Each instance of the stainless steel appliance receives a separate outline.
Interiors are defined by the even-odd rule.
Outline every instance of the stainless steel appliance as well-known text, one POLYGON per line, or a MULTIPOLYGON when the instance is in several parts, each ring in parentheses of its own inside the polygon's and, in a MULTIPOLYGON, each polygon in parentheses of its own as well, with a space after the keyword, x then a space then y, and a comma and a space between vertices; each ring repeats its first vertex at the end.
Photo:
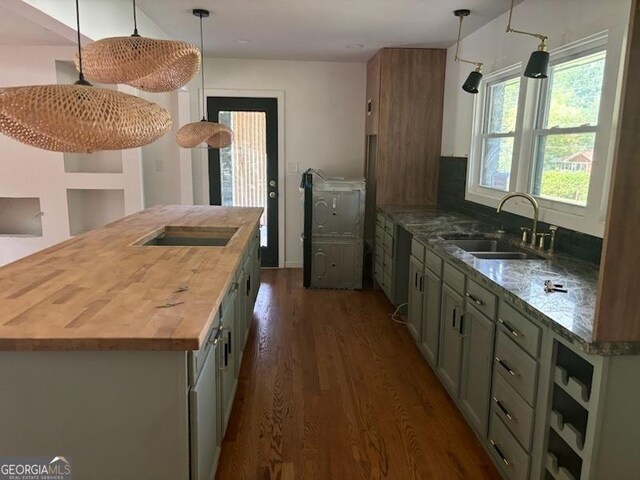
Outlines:
POLYGON ((363 246, 365 201, 365 178, 349 179, 327 176, 323 171, 310 169, 302 175, 301 188, 304 194, 304 231, 302 236, 304 260, 304 287, 312 288, 362 289, 363 246))

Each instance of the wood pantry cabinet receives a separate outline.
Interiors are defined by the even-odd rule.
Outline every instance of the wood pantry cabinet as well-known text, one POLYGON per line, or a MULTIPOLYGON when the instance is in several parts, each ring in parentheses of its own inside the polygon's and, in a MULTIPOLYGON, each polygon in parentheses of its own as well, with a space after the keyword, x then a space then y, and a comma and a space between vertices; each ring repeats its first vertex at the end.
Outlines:
MULTIPOLYGON (((365 172, 368 182, 368 195, 374 195, 376 205, 435 205, 437 200, 437 179, 441 145, 446 49, 386 48, 381 50, 369 61, 367 71, 367 95, 365 112, 366 116, 367 154, 365 172)), ((371 221, 375 214, 370 207, 371 221)))

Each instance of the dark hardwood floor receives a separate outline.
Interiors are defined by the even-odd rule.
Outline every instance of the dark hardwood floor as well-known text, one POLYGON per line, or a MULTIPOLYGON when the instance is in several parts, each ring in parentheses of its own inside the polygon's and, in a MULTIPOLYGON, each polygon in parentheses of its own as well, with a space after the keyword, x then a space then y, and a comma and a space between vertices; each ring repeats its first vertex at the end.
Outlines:
POLYGON ((304 290, 300 270, 264 270, 251 333, 245 350, 238 389, 228 430, 223 443, 217 479, 345 480, 360 479, 499 479, 499 475, 472 432, 419 352, 405 327, 390 320, 391 305, 380 291, 304 290))

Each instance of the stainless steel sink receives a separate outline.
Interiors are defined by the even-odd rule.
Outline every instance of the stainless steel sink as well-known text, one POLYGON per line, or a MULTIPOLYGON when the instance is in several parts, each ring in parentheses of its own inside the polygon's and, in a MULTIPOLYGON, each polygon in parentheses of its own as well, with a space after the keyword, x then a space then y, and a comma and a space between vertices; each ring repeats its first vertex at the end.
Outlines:
POLYGON ((504 252, 501 251, 497 252, 470 252, 474 257, 482 259, 507 260, 523 260, 540 259, 543 257, 522 252, 504 252))
POLYGON ((522 248, 507 241, 487 238, 452 238, 448 243, 462 249, 477 258, 484 259, 507 260, 521 260, 542 259, 543 257, 522 248))
POLYGON ((517 252, 522 251, 510 243, 502 240, 488 239, 461 239, 447 242, 458 247, 467 252, 517 252))

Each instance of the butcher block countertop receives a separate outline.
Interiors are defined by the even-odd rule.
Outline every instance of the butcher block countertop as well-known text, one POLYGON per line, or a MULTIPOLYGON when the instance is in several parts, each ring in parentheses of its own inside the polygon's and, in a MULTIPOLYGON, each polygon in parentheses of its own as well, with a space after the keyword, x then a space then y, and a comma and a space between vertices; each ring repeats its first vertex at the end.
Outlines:
POLYGON ((0 268, 0 350, 197 350, 204 341, 226 292, 233 281, 235 272, 259 222, 263 209, 201 206, 162 206, 148 209, 64 242, 0 268), (168 225, 175 231, 194 229, 235 232, 225 246, 143 246, 139 245, 161 232, 168 225))

